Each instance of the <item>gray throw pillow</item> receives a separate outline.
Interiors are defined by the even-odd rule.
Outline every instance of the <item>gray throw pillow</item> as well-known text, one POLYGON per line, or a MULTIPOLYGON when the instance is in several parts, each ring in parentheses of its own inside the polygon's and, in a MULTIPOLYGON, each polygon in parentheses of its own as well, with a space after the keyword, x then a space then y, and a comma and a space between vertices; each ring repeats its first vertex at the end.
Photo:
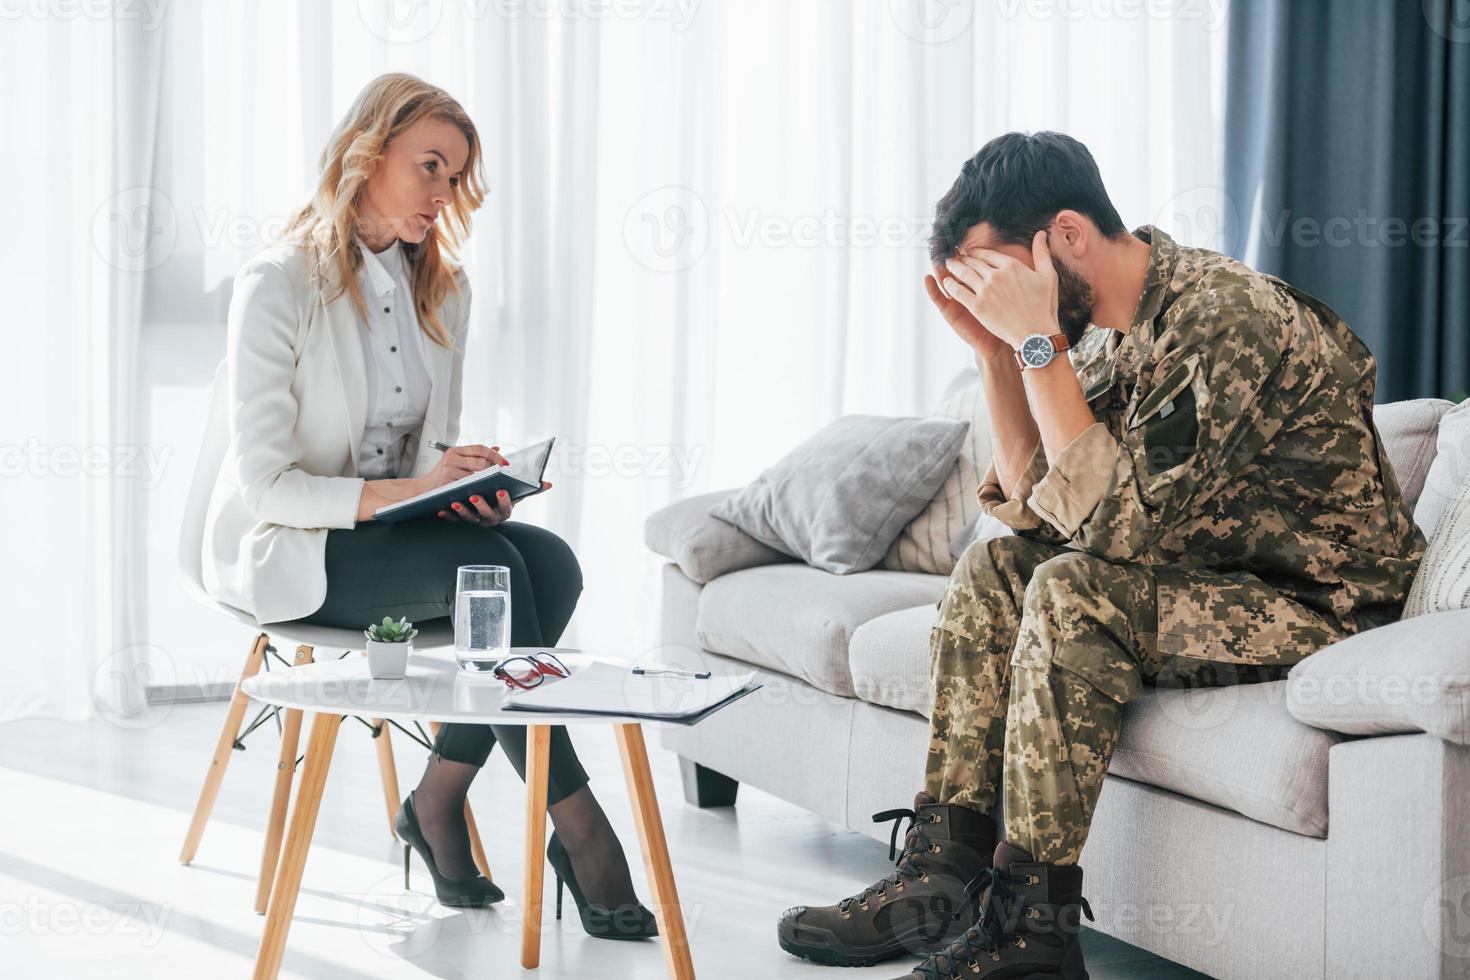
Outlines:
POLYGON ((880 560, 899 533, 932 500, 954 465, 969 424, 953 418, 900 418, 854 415, 835 420, 760 474, 754 482, 712 508, 709 513, 773 548, 833 574, 845 574, 867 570, 880 560))

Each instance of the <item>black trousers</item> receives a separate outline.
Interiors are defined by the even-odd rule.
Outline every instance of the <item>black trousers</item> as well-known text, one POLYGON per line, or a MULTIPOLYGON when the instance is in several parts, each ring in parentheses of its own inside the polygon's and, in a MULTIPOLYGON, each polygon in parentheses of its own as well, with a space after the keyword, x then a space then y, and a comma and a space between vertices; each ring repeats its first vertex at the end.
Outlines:
MULTIPOLYGON (((508 521, 495 527, 475 526, 432 518, 393 524, 365 522, 352 529, 330 529, 326 545, 327 596, 319 609, 300 622, 358 629, 389 616, 417 623, 452 615, 458 566, 471 564, 503 565, 510 570, 512 599, 511 646, 555 646, 570 618, 583 588, 580 566, 570 546, 554 533, 535 526, 508 521)), ((433 750, 444 759, 482 767, 497 741, 523 780, 526 772, 526 742, 524 726, 447 724, 440 728, 433 750)), ((550 738, 548 805, 560 801, 589 782, 564 726, 553 726, 550 738)))

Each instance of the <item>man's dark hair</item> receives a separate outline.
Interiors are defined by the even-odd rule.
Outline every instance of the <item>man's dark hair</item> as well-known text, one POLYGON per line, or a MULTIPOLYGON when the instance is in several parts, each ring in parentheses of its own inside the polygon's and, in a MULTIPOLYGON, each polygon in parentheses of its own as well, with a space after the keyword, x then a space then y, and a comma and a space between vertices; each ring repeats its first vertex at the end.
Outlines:
POLYGON ((969 229, 983 221, 993 227, 998 244, 1030 244, 1036 232, 1046 227, 1061 209, 1075 210, 1092 220, 1106 237, 1113 238, 1127 232, 1104 187, 1096 162, 1083 143, 1062 133, 1046 131, 1036 133, 1011 132, 992 139, 962 166, 958 179, 937 204, 930 242, 931 261, 938 262, 955 255, 969 229))

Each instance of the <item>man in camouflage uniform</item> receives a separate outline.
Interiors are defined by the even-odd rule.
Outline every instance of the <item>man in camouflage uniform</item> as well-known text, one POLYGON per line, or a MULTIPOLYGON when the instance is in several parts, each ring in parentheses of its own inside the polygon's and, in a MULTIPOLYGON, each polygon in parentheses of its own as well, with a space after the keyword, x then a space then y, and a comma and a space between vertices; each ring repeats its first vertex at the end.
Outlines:
POLYGON ((911 812, 908 838, 894 874, 833 907, 789 909, 777 928, 782 947, 823 963, 869 963, 906 952, 932 954, 907 977, 1086 977, 1077 936, 1082 910, 1080 857, 1126 704, 1149 686, 1203 686, 1277 679, 1298 661, 1342 637, 1396 620, 1426 542, 1414 526, 1372 420, 1375 360, 1343 321, 1322 302, 1221 254, 1181 246, 1153 226, 1123 232, 1085 147, 1058 133, 1002 136, 981 150, 937 210, 931 295, 956 331, 976 346, 997 437, 1023 432, 993 415, 1006 390, 986 376, 995 337, 1022 348, 1029 333, 1064 331, 1072 351, 1024 382, 1041 440, 1018 450, 1008 492, 993 462, 978 492, 983 509, 1016 533, 971 544, 956 564, 930 635, 934 700, 925 784, 911 812), (1007 179, 1006 169, 1067 176, 1057 192, 1007 179), (1035 289, 1058 309, 1049 326, 1036 316, 1035 289), (1000 841, 989 815, 1003 797, 1005 834, 1000 841), (1052 255, 1060 240, 1087 276, 1052 255), (1137 298, 1130 310, 1104 301, 1122 294, 1137 298), (1016 238, 1035 227, 1032 249, 1018 249, 1016 238), (1017 221, 1005 210, 1026 195, 1017 221))

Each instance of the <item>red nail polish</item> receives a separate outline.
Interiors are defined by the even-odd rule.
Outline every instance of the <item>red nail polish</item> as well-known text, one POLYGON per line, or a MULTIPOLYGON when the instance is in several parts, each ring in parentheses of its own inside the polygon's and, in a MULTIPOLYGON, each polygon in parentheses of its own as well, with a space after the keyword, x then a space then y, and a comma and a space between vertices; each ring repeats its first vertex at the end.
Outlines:
POLYGON ((481 503, 481 498, 477 496, 473 496, 470 498, 473 503, 481 503))

